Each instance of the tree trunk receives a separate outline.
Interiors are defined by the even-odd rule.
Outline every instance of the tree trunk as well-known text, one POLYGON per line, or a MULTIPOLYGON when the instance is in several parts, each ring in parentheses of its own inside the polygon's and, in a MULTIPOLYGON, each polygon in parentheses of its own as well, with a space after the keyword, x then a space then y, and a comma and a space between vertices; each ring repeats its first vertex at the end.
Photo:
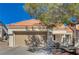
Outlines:
POLYGON ((74 25, 73 28, 73 45, 74 47, 77 41, 76 30, 76 25, 74 25))

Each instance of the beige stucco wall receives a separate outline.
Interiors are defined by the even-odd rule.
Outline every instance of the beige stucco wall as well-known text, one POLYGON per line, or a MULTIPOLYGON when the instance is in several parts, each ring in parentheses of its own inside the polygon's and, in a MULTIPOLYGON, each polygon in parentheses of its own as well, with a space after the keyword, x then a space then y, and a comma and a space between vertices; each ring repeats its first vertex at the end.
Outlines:
POLYGON ((14 42, 13 35, 9 35, 9 47, 14 47, 14 42))

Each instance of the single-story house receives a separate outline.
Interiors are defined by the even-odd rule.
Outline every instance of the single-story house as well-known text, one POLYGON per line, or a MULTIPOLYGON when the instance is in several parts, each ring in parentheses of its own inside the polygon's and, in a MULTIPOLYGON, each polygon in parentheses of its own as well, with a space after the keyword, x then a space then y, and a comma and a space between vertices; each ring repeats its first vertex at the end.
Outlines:
POLYGON ((16 24, 9 24, 8 27, 9 41, 9 47, 16 47, 20 46, 23 47, 28 46, 32 46, 34 44, 38 46, 39 47, 43 46, 42 47, 46 44, 45 43, 47 36, 46 31, 47 33, 46 28, 46 27, 40 20, 30 19, 32 20, 27 20, 15 23, 16 24), (37 44, 35 44, 36 41, 37 44))
MULTIPOLYGON (((32 19, 31 20, 27 20, 19 22, 18 22, 11 24, 8 25, 8 29, 9 39, 9 47, 14 47, 23 46, 21 47, 29 46, 33 46, 31 45, 35 44, 34 40, 35 42, 36 40, 36 45, 40 47, 44 47, 44 46, 46 43, 48 35, 47 32, 47 26, 44 25, 40 20, 32 19)), ((57 25, 54 27, 53 28, 51 31, 52 31, 52 40, 56 42, 58 42, 62 45, 66 45, 64 46, 68 45, 66 46, 71 45, 73 44, 72 40, 73 41, 72 37, 73 39, 72 35, 73 37, 73 32, 70 28, 66 26, 66 27, 62 24, 58 25, 60 24, 57 25)))

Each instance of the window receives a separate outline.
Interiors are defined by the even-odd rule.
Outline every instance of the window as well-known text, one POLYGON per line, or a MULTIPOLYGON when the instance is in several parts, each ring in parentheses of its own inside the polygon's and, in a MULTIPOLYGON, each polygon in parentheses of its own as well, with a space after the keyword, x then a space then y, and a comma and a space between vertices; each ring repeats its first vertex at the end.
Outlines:
POLYGON ((53 35, 53 39, 55 40, 55 35, 53 35))

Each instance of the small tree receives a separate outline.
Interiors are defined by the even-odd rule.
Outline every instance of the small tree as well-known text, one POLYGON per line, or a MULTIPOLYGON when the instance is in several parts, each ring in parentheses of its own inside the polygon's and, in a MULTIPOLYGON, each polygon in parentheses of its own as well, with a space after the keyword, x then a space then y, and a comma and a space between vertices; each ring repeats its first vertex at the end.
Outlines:
MULTIPOLYGON (((69 26, 70 25, 74 24, 73 25, 75 24, 76 25, 75 23, 68 19, 74 16, 78 18, 79 16, 79 4, 77 3, 70 3, 72 4, 64 3, 60 3, 54 4, 56 3, 49 3, 51 4, 47 3, 37 3, 39 4, 32 3, 28 3, 27 5, 26 3, 24 7, 25 9, 33 18, 41 20, 44 24, 49 25, 53 23, 55 23, 53 24, 59 23, 59 22, 64 24, 64 23, 68 24, 68 26, 73 30, 74 36, 72 37, 76 37, 76 33, 75 30, 76 30, 75 26, 69 26)), ((75 40, 77 40, 76 38, 75 40)), ((48 27, 49 27, 49 26, 48 25, 48 27)))

